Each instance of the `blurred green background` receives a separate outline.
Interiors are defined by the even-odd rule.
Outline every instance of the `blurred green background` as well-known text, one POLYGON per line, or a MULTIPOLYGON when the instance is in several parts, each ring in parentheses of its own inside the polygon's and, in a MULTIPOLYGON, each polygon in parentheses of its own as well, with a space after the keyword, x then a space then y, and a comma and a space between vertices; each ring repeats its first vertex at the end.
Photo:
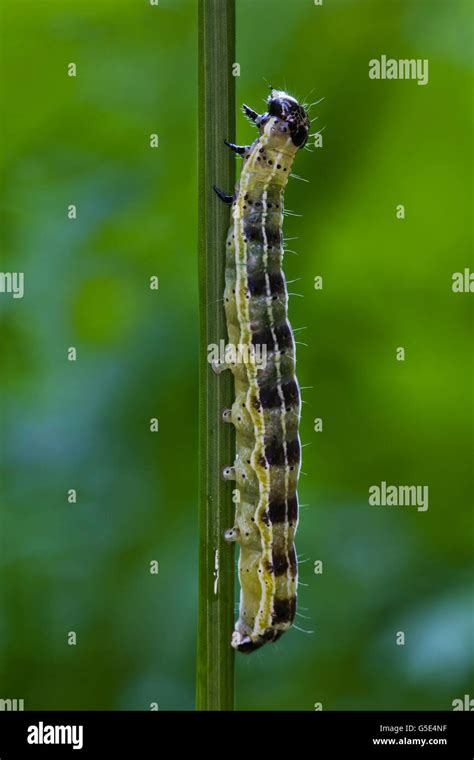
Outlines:
MULTIPOLYGON (((150 709, 193 709, 197 582, 197 376, 198 314, 196 253, 197 41, 196 2, 163 0, 154 8, 145 0, 3 0, 1 13, 2 167, 2 271, 25 272, 25 298, 0 297, 2 352, 2 466, 0 640, 0 698, 24 698, 26 709, 150 709), (149 433, 149 418, 159 417, 159 433, 149 433), (77 220, 67 219, 67 205, 77 204, 77 220), (159 292, 148 289, 151 275, 159 276, 159 292), (69 488, 77 488, 77 505, 66 501, 69 488), (149 134, 159 134, 159 149, 149 148, 149 134), (67 362, 67 347, 77 348, 77 362, 67 362), (65 75, 69 62, 77 63, 77 78, 65 75), (67 645, 68 631, 77 632, 77 646, 67 645), (159 575, 149 574, 150 561, 159 561, 159 575)), ((299 626, 276 645, 237 661, 237 706, 242 709, 342 709, 451 709, 452 700, 472 691, 472 316, 470 295, 451 292, 452 273, 472 267, 472 147, 470 3, 459 0, 331 0, 318 7, 310 0, 238 0, 237 99, 259 109, 271 83, 309 101, 324 100, 312 109, 315 128, 324 127, 324 146, 298 155, 294 171, 310 182, 290 181, 286 204, 303 218, 287 217, 284 228, 299 256, 287 255, 286 272, 304 298, 290 299, 290 318, 299 333, 298 375, 304 391, 302 504, 297 546, 302 561, 299 626), (429 58, 429 83, 369 80, 368 60, 383 54, 396 58, 429 58), (368 506, 368 487, 381 483, 429 485, 429 510, 368 506), (395 218, 399 203, 406 204, 406 220, 395 218), (396 347, 405 347, 406 362, 396 362, 396 347), (396 632, 405 631, 406 646, 396 646, 396 632), (323 291, 314 291, 314 276, 323 276, 323 291), (312 431, 315 417, 323 418, 323 432, 312 431), (323 561, 323 574, 313 574, 314 560, 323 561)), ((254 139, 252 127, 239 115, 236 129, 241 143, 254 139)))

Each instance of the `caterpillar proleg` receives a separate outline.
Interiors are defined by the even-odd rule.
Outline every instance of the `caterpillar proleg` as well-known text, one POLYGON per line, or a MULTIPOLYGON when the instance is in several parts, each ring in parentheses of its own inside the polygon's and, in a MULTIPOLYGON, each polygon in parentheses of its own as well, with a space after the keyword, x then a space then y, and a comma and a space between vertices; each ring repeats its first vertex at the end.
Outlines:
POLYGON ((267 642, 276 641, 292 624, 296 612, 297 568, 294 540, 298 519, 297 485, 300 467, 299 425, 301 404, 299 387, 295 374, 295 342, 287 316, 288 296, 282 265, 284 192, 296 152, 306 144, 310 123, 303 106, 285 92, 272 90, 268 100, 268 111, 261 116, 244 104, 243 110, 259 129, 259 136, 251 145, 242 147, 227 143, 244 160, 234 196, 228 196, 215 188, 218 195, 231 206, 231 222, 226 243, 226 276, 224 297, 229 344, 240 347, 227 367, 234 373, 235 399, 231 409, 223 411, 223 421, 234 424, 236 431, 236 459, 225 471, 224 477, 235 480, 238 493, 235 523, 226 533, 226 539, 239 542, 240 609, 231 643, 237 651, 252 652, 267 642))

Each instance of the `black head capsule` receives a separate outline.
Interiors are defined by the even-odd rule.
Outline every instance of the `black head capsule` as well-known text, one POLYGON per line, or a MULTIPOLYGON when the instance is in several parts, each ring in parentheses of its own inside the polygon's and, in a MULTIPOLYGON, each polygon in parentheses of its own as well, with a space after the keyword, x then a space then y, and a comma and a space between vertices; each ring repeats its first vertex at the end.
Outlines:
POLYGON ((270 96, 268 98, 268 116, 277 118, 282 122, 283 127, 287 127, 292 139, 293 144, 298 148, 303 148, 307 141, 310 127, 310 120, 303 106, 294 98, 287 93, 283 91, 272 89, 270 96))

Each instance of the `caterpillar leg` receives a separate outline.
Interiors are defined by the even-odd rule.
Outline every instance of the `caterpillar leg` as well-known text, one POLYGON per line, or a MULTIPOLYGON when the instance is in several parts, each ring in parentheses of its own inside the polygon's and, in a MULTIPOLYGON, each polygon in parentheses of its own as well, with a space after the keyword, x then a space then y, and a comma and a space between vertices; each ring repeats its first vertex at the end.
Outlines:
POLYGON ((250 151, 250 146, 239 146, 226 140, 224 140, 225 145, 227 146, 233 151, 239 155, 243 156, 246 153, 250 151))
POLYGON ((235 467, 233 466, 228 466, 224 468, 222 472, 222 476, 224 480, 230 480, 234 481, 236 478, 235 467))
POLYGON ((240 532, 239 527, 235 526, 225 531, 224 536, 224 538, 227 542, 232 543, 238 541, 240 536, 240 532))
POLYGON ((258 117, 259 119, 259 114, 245 104, 242 104, 242 109, 247 117, 256 124, 258 117))
POLYGON ((216 186, 214 184, 213 188, 218 197, 225 203, 230 206, 236 198, 232 195, 227 194, 216 186))
POLYGON ((225 423, 232 423, 232 410, 229 408, 225 408, 222 412, 222 421, 225 423))

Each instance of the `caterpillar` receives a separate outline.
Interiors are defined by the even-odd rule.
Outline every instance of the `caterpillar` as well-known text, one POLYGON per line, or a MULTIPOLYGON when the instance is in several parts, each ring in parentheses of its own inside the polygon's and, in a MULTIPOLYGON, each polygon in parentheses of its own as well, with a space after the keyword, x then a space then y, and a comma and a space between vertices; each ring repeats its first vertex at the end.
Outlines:
POLYGON ((299 387, 295 374, 295 342, 288 318, 288 294, 282 266, 284 192, 296 153, 307 142, 310 121, 303 106, 285 92, 272 89, 267 102, 267 111, 261 116, 244 104, 243 111, 259 130, 259 135, 250 146, 225 143, 244 159, 234 195, 227 195, 218 188, 214 188, 219 197, 231 206, 231 221, 227 237, 224 299, 229 345, 238 346, 246 361, 238 361, 238 355, 215 366, 216 371, 230 369, 234 375, 235 399, 231 409, 223 410, 223 420, 234 424, 236 432, 236 455, 234 464, 224 469, 223 478, 236 480, 236 513, 234 526, 226 531, 226 539, 240 544, 238 571, 240 586, 240 609, 231 642, 233 648, 244 653, 255 651, 267 642, 275 642, 291 625, 295 617, 298 575, 294 539, 298 521, 297 485, 301 461, 299 431, 301 404, 299 387), (257 348, 266 360, 256 362, 257 348))

